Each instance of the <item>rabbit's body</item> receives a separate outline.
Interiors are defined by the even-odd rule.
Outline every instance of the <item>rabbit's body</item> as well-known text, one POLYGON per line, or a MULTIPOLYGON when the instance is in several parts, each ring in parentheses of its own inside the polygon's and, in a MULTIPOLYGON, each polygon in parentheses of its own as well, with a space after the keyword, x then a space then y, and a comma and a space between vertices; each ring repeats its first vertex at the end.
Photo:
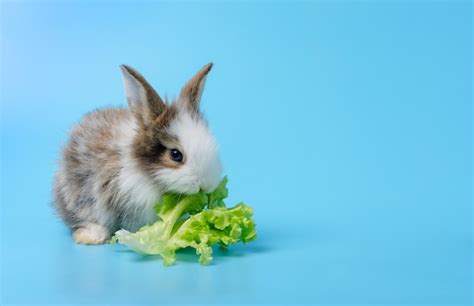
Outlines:
POLYGON ((84 116, 80 123, 72 129, 69 140, 63 150, 55 178, 55 205, 59 214, 71 230, 76 242, 89 244, 104 243, 117 229, 124 228, 133 231, 146 224, 154 222, 157 218, 152 208, 164 192, 194 193, 200 189, 211 190, 216 186, 220 178, 221 168, 215 143, 202 116, 198 111, 198 105, 205 77, 211 66, 209 65, 199 72, 183 90, 179 99, 170 105, 163 102, 140 74, 128 67, 123 67, 125 89, 130 109, 120 108, 111 108, 94 111, 84 116))
POLYGON ((73 229, 82 225, 83 220, 104 225, 113 231, 122 227, 134 230, 148 222, 153 222, 155 215, 150 208, 159 198, 161 193, 147 176, 142 175, 132 161, 130 149, 136 129, 132 114, 127 109, 104 109, 87 114, 71 132, 70 139, 64 149, 57 174, 55 190, 57 207, 65 222, 73 229))

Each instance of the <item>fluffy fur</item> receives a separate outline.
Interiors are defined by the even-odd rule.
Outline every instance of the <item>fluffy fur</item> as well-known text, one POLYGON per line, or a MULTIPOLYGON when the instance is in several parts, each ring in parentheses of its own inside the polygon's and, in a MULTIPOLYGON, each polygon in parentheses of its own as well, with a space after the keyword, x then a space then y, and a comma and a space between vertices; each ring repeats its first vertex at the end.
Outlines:
POLYGON ((216 187, 221 177, 222 168, 219 158, 217 145, 199 109, 199 105, 206 76, 213 64, 209 64, 204 67, 186 84, 177 100, 168 104, 164 102, 142 76, 138 72, 127 66, 122 66, 125 92, 129 108, 111 108, 94 111, 84 116, 80 123, 72 129, 69 140, 63 149, 56 174, 54 188, 55 206, 59 214, 73 233, 73 237, 77 243, 96 244, 105 242, 113 232, 121 228, 135 230, 144 225, 155 221, 156 217, 152 207, 164 192, 194 193, 200 190, 211 191, 216 187), (170 149, 176 149, 184 154, 181 162, 173 160, 170 156, 170 149))
POLYGON ((187 153, 187 158, 185 164, 178 169, 167 168, 156 172, 156 177, 162 181, 168 190, 192 194, 198 192, 200 188, 207 192, 211 191, 219 182, 222 170, 220 164, 215 162, 219 158, 216 144, 205 122, 199 115, 191 114, 187 110, 183 110, 178 113, 176 118, 170 125, 168 129, 169 133, 177 138, 178 141, 187 153))

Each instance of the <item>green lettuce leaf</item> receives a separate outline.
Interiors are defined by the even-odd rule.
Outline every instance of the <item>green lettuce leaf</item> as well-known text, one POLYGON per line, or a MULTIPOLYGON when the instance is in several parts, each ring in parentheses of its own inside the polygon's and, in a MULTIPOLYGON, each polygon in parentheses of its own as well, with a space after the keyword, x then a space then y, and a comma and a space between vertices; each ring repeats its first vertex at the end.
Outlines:
POLYGON ((192 195, 165 194, 155 206, 155 210, 159 218, 157 222, 151 225, 146 225, 134 233, 123 229, 116 232, 111 242, 118 242, 139 253, 161 255, 166 266, 174 263, 176 259, 176 250, 183 248, 190 247, 195 249, 201 264, 206 265, 212 261, 212 246, 218 244, 225 247, 240 242, 245 243, 256 239, 256 230, 254 221, 252 220, 253 210, 242 202, 231 208, 225 208, 224 199, 228 196, 227 181, 226 176, 216 189, 211 193, 200 192, 192 195))
POLYGON ((212 209, 212 208, 221 207, 225 207, 224 199, 228 197, 228 191, 227 186, 228 178, 226 177, 225 176, 218 186, 213 192, 208 195, 208 207, 212 209))

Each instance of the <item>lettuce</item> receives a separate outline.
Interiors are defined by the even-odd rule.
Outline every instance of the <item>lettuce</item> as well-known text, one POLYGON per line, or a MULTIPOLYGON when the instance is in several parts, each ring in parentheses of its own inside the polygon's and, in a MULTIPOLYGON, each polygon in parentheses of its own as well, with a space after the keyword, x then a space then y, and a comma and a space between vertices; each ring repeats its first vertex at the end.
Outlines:
POLYGON ((224 200, 228 195, 226 176, 212 193, 199 192, 193 195, 165 194, 154 207, 159 219, 156 223, 144 226, 136 232, 132 233, 124 229, 117 231, 112 239, 112 243, 118 242, 139 253, 158 255, 162 256, 164 265, 168 266, 173 264, 176 259, 176 250, 188 247, 194 248, 201 264, 206 265, 212 261, 212 248, 216 243, 223 247, 240 242, 246 243, 255 239, 256 235, 255 223, 252 219, 253 210, 242 202, 231 208, 225 208, 224 200))

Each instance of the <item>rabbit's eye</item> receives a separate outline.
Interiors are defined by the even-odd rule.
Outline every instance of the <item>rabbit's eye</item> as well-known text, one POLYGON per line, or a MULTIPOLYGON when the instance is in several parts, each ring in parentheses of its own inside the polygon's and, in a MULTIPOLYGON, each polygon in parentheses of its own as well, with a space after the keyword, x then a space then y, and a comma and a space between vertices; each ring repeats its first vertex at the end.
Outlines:
POLYGON ((170 152, 170 156, 172 160, 178 162, 182 162, 183 158, 183 155, 179 150, 175 149, 171 149, 170 152))

